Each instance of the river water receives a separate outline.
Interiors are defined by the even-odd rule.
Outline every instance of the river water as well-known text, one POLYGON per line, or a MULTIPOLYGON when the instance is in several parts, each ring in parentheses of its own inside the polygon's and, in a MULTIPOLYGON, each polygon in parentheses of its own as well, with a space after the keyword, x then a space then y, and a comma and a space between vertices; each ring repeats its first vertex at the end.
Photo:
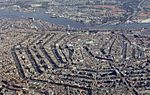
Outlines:
POLYGON ((8 9, 1 9, 0 12, 0 16, 1 20, 3 18, 8 18, 17 19, 32 18, 30 17, 37 19, 41 19, 46 21, 50 23, 66 26, 68 26, 68 24, 71 28, 78 29, 90 29, 88 30, 95 29, 124 29, 122 30, 127 29, 135 29, 150 28, 150 23, 144 23, 140 24, 136 23, 125 24, 111 25, 113 24, 100 25, 96 25, 86 24, 81 22, 77 22, 69 19, 61 18, 52 18, 48 15, 44 13, 46 12, 43 10, 38 11, 30 13, 20 12, 8 9))

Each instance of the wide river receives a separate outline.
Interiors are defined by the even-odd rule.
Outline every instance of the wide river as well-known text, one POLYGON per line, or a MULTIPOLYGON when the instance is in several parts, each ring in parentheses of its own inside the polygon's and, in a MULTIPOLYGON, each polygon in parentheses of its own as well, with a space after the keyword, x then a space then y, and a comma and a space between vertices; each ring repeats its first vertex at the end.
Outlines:
POLYGON ((102 25, 95 25, 85 24, 81 22, 77 22, 69 19, 61 18, 52 18, 48 15, 44 13, 46 12, 43 10, 38 11, 30 13, 20 12, 12 10, 6 9, 1 9, 0 12, 0 17, 1 19, 4 18, 22 19, 27 18, 32 18, 30 17, 37 19, 41 19, 47 21, 47 22, 60 25, 67 26, 69 25, 71 28, 78 29, 90 29, 88 30, 93 29, 124 29, 122 30, 127 29, 135 29, 150 28, 150 23, 144 23, 138 24, 138 23, 122 24, 114 25, 110 24, 102 25))

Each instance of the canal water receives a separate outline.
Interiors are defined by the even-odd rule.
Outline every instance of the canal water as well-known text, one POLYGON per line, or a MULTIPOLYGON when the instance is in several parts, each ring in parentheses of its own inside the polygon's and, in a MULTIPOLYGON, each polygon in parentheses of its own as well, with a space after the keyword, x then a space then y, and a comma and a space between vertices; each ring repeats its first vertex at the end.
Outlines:
POLYGON ((71 28, 78 29, 90 29, 88 30, 95 29, 124 29, 122 30, 127 29, 135 29, 150 28, 150 23, 139 23, 141 24, 137 23, 123 24, 114 25, 110 24, 102 25, 95 25, 87 24, 80 22, 74 21, 69 19, 63 18, 53 18, 46 14, 45 15, 45 11, 43 10, 38 11, 30 13, 20 12, 8 9, 1 9, 0 12, 0 18, 6 18, 19 19, 30 18, 41 19, 46 21, 50 23, 66 26, 70 26, 71 28))

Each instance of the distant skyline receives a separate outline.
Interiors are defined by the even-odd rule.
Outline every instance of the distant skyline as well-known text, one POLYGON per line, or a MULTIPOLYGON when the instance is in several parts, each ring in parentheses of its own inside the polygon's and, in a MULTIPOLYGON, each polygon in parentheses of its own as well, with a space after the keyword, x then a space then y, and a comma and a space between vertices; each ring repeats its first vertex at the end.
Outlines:
POLYGON ((12 1, 10 2, 21 1, 33 1, 31 0, 0 0, 0 2, 9 2, 12 1))
POLYGON ((23 1, 51 1, 49 0, 0 0, 0 2, 10 2, 23 1))

